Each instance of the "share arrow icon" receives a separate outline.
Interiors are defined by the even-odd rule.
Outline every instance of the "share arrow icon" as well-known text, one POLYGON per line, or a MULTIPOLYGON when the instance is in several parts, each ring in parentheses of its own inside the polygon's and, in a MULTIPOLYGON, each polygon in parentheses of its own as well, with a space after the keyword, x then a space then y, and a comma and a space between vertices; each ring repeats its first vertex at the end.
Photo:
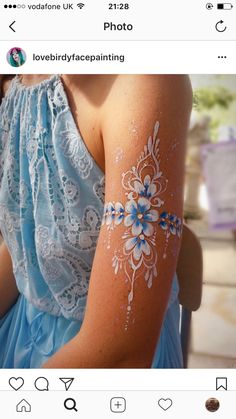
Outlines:
POLYGON ((66 391, 68 391, 74 380, 74 378, 58 378, 64 383, 66 391))

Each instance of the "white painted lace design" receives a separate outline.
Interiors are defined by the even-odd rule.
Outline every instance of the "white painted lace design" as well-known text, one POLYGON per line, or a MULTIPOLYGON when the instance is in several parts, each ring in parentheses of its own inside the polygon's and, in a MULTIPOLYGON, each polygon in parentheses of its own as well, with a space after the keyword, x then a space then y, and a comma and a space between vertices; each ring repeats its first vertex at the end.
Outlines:
MULTIPOLYGON (((127 327, 131 310, 131 305, 134 298, 134 286, 138 277, 143 274, 148 288, 152 288, 153 280, 157 275, 157 247, 158 225, 165 232, 167 242, 171 234, 180 237, 182 228, 182 223, 180 218, 167 212, 160 212, 160 208, 164 205, 163 194, 167 190, 168 181, 160 169, 159 142, 158 136, 159 126, 158 121, 155 125, 153 135, 149 137, 147 144, 137 161, 137 165, 133 167, 122 175, 122 186, 127 197, 127 201, 124 206, 121 202, 109 202, 105 204, 102 225, 106 224, 108 229, 112 230, 117 226, 122 224, 127 228, 122 237, 124 241, 122 249, 117 249, 112 260, 112 264, 115 274, 119 272, 124 272, 126 280, 129 286, 126 329, 127 327)), ((109 242, 107 247, 110 248, 109 242)))

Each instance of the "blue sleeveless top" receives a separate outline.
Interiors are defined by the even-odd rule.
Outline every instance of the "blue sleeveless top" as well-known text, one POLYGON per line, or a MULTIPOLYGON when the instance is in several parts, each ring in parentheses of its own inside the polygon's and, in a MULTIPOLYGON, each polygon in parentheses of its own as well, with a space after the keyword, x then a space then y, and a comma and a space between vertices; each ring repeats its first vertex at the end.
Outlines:
MULTIPOLYGON (((36 85, 29 87, 22 85, 17 75, 13 80, 0 106, 0 229, 12 257, 13 270, 20 296, 17 302, 0 321, 0 367, 16 368, 40 367, 44 361, 74 336, 80 329, 84 315, 92 265, 102 220, 104 204, 105 176, 89 152, 82 139, 71 112, 61 79, 56 75, 36 85)), ((178 330, 179 314, 177 281, 175 277, 163 328, 155 356, 153 367, 182 367, 182 360, 178 330), (171 336, 168 343, 168 332, 171 336)))

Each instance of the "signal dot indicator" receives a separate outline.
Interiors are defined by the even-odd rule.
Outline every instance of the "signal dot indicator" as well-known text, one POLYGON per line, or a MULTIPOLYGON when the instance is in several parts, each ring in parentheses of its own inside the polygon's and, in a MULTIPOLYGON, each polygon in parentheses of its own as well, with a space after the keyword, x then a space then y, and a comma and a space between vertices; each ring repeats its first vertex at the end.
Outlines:
POLYGON ((10 5, 5 4, 4 7, 5 8, 15 8, 18 6, 14 4, 15 5, 10 4, 10 5))

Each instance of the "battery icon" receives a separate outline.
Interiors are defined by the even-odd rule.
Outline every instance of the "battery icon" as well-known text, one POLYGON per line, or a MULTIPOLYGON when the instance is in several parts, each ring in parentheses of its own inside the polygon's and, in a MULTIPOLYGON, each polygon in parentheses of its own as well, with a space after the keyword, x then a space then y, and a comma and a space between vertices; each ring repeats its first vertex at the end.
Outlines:
POLYGON ((224 10, 231 10, 233 8, 233 4, 229 3, 218 3, 217 5, 217 9, 224 10))

